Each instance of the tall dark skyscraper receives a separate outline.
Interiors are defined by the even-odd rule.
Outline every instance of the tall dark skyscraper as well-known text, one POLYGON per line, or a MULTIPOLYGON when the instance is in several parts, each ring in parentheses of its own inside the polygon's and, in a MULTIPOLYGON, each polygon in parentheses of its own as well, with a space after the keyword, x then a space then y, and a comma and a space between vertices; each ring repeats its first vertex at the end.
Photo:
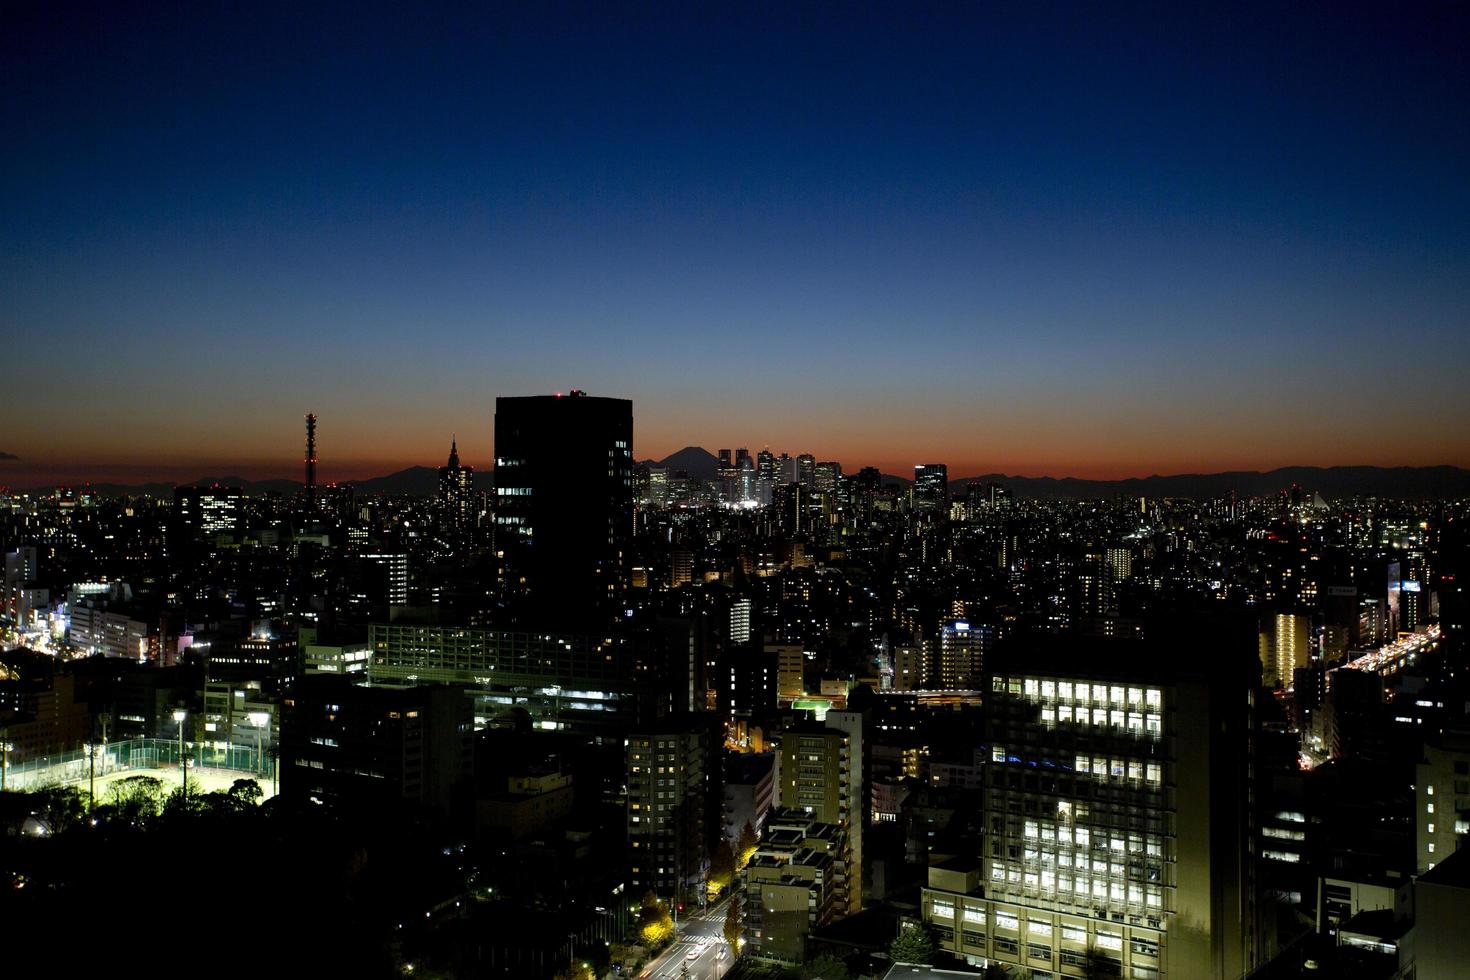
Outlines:
POLYGON ((445 528, 457 533, 462 533, 471 526, 473 514, 473 467, 462 466, 457 451, 457 439, 452 439, 451 449, 446 466, 439 468, 439 500, 442 518, 445 528))
POLYGON ((633 522, 632 405, 630 400, 595 397, 574 390, 568 395, 497 398, 495 421, 495 515, 498 551, 502 556, 502 580, 509 607, 520 618, 559 629, 605 623, 619 616, 626 583, 626 563, 633 522))

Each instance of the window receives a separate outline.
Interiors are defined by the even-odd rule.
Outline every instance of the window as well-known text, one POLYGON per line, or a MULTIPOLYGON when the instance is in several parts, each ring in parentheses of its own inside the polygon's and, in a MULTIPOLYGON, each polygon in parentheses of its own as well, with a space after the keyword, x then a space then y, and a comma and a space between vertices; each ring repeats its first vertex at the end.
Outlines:
POLYGON ((1120 935, 1099 931, 1096 937, 1096 944, 1099 948, 1111 950, 1122 950, 1122 939, 1120 935))

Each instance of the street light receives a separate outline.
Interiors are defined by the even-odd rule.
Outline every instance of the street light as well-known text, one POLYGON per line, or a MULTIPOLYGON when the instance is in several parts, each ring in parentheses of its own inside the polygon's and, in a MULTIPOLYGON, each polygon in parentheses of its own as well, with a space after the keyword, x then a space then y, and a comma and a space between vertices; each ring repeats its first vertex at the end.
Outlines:
POLYGON ((89 742, 84 744, 84 750, 86 751, 89 762, 89 786, 88 809, 89 814, 93 812, 95 805, 95 750, 97 746, 89 742))
POLYGON ((262 760, 261 749, 261 731, 268 725, 271 716, 267 713, 258 711, 247 714, 247 718, 256 727, 256 771, 260 769, 262 760))
POLYGON ((187 716, 187 712, 181 709, 173 711, 173 717, 178 726, 179 748, 179 761, 182 778, 182 800, 187 803, 187 767, 184 752, 184 728, 183 724, 187 716))

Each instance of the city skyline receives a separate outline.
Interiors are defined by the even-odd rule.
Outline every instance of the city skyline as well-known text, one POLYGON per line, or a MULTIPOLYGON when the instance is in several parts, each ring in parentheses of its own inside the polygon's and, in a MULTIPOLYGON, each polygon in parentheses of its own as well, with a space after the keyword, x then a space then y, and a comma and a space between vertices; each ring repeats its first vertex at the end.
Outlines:
MULTIPOLYGON (((302 483, 302 461, 299 418, 295 420, 294 456, 265 459, 243 459, 224 456, 187 461, 176 458, 156 463, 116 462, 70 463, 28 459, 15 453, 0 455, 0 487, 16 490, 93 485, 193 484, 203 480, 290 481, 302 483)), ((1132 470, 1119 466, 1056 468, 1012 466, 978 460, 972 463, 946 463, 955 482, 996 475, 1011 478, 1116 482, 1163 477, 1209 476, 1233 473, 1267 473, 1284 469, 1390 468, 1429 469, 1448 466, 1467 471, 1470 466, 1443 462, 1395 462, 1365 461, 1309 462, 1288 458, 1265 465, 1209 465, 1177 470, 1132 470)), ((428 451, 409 459, 338 458, 329 448, 321 453, 317 479, 320 484, 347 483, 393 476, 408 470, 432 470, 442 466, 447 451, 428 451)), ((925 458, 950 460, 962 457, 941 447, 928 455, 918 454, 910 461, 828 453, 819 446, 788 446, 734 439, 728 446, 796 455, 809 454, 820 460, 835 460, 849 476, 870 465, 885 475, 910 479, 925 458)), ((698 449, 714 460, 717 451, 709 447, 726 443, 692 441, 664 450, 647 451, 637 441, 635 426, 634 455, 638 463, 658 463, 685 450, 698 449)), ((464 447, 463 464, 487 476, 494 472, 494 451, 480 450, 476 440, 463 438, 456 429, 448 439, 464 447)))
POLYGON ((184 479, 227 467, 247 476, 290 474, 300 413, 329 418, 323 476, 349 479, 439 461, 443 437, 460 432, 469 462, 486 464, 492 398, 582 388, 639 404, 639 458, 759 440, 889 471, 944 457, 956 471, 1102 477, 1333 464, 1470 465, 1466 261, 1470 251, 1465 67, 1455 54, 1464 12, 1423 8, 1340 18, 1309 10, 908 12, 857 16, 541 10, 461 21, 370 7, 348 20, 324 10, 192 11, 176 19, 57 7, 18 13, 5 33, 4 161, 0 333, 47 365, 12 375, 0 440, 0 484, 35 484, 39 468, 184 479))

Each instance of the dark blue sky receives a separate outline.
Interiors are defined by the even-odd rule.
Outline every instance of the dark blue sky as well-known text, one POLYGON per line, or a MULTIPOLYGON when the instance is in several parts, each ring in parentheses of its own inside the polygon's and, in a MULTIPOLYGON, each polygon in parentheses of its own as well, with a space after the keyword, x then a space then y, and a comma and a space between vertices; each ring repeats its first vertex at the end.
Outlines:
POLYGON ((10 355, 0 427, 1 481, 130 473, 185 477, 220 468, 295 474, 301 413, 322 415, 323 470, 330 478, 439 459, 453 430, 470 462, 488 462, 493 397, 577 388, 636 399, 638 455, 663 455, 686 444, 766 446, 899 470, 927 458, 948 461, 952 471, 1116 475, 1315 463, 1470 463, 1470 69, 1464 8, 1241 7, 1202 12, 1189 5, 734 6, 724 15, 682 6, 493 8, 239 3, 141 7, 11 3, 0 16, 0 334, 10 355))

